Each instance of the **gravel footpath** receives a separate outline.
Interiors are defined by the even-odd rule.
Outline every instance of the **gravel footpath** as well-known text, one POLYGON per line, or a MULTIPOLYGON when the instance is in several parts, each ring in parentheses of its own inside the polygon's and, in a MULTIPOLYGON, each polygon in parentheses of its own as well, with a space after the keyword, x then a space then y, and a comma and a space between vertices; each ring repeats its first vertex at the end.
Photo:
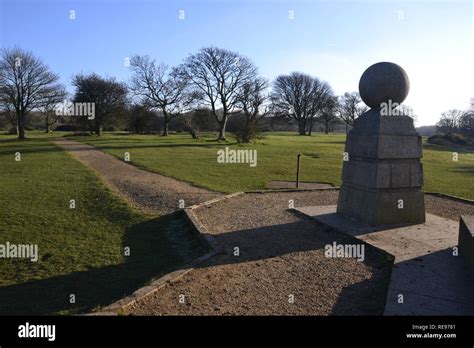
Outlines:
POLYGON ((465 203, 458 201, 450 199, 427 194, 425 194, 425 208, 427 212, 456 221, 459 221, 460 215, 474 215, 474 204, 465 203))
MULTIPOLYGON (((391 266, 384 256, 370 248, 366 248, 366 261, 358 262, 354 259, 343 259, 325 258, 324 245, 333 243, 352 243, 346 237, 333 232, 326 232, 315 222, 288 211, 289 200, 294 200, 294 206, 337 204, 338 191, 311 191, 313 192, 259 193, 246 194, 208 206, 200 207, 195 214, 225 250, 225 254, 214 258, 153 294, 140 300, 125 312, 134 315, 214 315, 218 314, 241 315, 361 315, 382 314, 391 266), (239 248, 240 256, 233 256, 235 246, 239 248), (294 303, 289 303, 290 295, 294 295, 294 303)), ((474 206, 452 200, 426 195, 427 212, 458 220, 460 214, 474 214, 474 206)))
POLYGON ((206 201, 218 196, 222 194, 196 187, 188 183, 154 173, 143 170, 102 152, 89 145, 79 142, 62 138, 54 139, 54 143, 70 153, 73 157, 98 173, 100 177, 107 186, 133 205, 138 210, 150 213, 157 213, 160 215, 168 214, 179 209, 179 202, 182 198, 187 206, 206 201))
POLYGON ((325 258, 324 246, 333 242, 342 243, 348 239, 344 236, 323 231, 316 222, 288 211, 289 200, 294 200, 295 206, 322 204, 336 204, 338 191, 313 191, 284 193, 246 194, 208 206, 200 207, 195 214, 225 250, 225 254, 217 256, 181 278, 131 306, 126 313, 136 315, 213 315, 217 314, 246 315, 275 315, 382 314, 385 294, 391 267, 384 256, 370 248, 366 248, 366 262, 359 262, 354 259, 325 258), (240 256, 234 256, 235 247, 239 248, 240 256), (184 295, 185 303, 179 303, 180 295, 184 295))
MULTIPOLYGON (((153 294, 142 299, 127 309, 126 314, 141 315, 214 315, 218 314, 241 315, 329 315, 382 315, 392 265, 384 254, 370 247, 366 247, 365 262, 350 258, 327 258, 324 254, 324 246, 333 243, 354 243, 353 239, 335 232, 325 231, 315 221, 289 211, 290 200, 297 207, 313 205, 329 205, 337 203, 338 190, 319 191, 250 193, 196 209, 196 215, 224 250, 224 254, 216 256, 153 294), (239 248, 239 256, 235 255, 235 248, 239 248)), ((98 173, 106 185, 127 200, 139 210, 161 214, 166 214, 178 209, 178 201, 183 198, 187 206, 217 197, 221 194, 210 191, 167 177, 140 169, 82 143, 65 139, 56 139, 55 143, 69 152, 75 158, 98 173)), ((474 205, 425 194, 426 211, 434 214, 456 220, 463 214, 474 215, 474 205)))

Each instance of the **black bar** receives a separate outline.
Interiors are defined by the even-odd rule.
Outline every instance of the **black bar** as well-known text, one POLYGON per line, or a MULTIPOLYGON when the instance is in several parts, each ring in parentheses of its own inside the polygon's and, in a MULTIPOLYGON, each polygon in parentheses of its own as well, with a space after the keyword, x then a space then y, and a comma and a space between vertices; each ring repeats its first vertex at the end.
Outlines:
POLYGON ((244 343, 271 344, 276 343, 299 344, 308 343, 347 344, 397 344, 432 345, 441 344, 474 346, 474 317, 335 317, 176 317, 141 317, 121 316, 113 317, 91 316, 78 316, 58 317, 54 316, 32 317, 12 316, 14 317, 0 317, 0 346, 4 348, 19 344, 24 345, 91 344, 127 344, 134 345, 159 343, 190 344, 217 344, 244 343), (19 326, 26 323, 38 325, 51 324, 55 325, 55 341, 49 342, 47 338, 18 338, 19 326), (456 338, 408 338, 406 334, 455 334, 456 338), (426 330, 414 329, 413 325, 420 327, 426 326, 426 330))

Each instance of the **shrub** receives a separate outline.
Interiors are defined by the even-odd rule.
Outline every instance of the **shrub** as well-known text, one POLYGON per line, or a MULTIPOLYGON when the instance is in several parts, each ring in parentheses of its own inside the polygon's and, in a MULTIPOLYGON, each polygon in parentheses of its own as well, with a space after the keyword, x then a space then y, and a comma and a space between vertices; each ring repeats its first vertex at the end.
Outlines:
POLYGON ((437 134, 432 136, 427 139, 428 143, 444 146, 461 145, 467 145, 472 144, 472 140, 460 134, 452 133, 448 133, 450 134, 441 135, 437 134))
POLYGON ((249 143, 253 140, 257 139, 262 138, 262 133, 261 129, 257 123, 253 122, 241 122, 238 126, 236 130, 235 129, 234 134, 238 143, 249 143))

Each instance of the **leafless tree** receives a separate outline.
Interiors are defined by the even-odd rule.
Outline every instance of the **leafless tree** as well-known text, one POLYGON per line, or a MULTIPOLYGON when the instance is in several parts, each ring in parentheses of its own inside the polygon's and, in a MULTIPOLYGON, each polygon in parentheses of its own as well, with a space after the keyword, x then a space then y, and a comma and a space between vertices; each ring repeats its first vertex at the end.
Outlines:
POLYGON ((187 81, 176 74, 165 64, 156 62, 155 60, 151 60, 148 56, 141 56, 137 55, 132 57, 130 66, 133 72, 130 89, 134 95, 142 98, 143 102, 153 108, 157 108, 162 112, 164 120, 163 136, 169 136, 169 122, 174 118, 184 113, 192 101, 192 95, 187 92, 187 81))
POLYGON ((338 101, 336 96, 331 96, 327 101, 323 107, 321 108, 319 116, 317 117, 317 121, 323 125, 325 134, 328 134, 333 128, 333 127, 341 122, 337 114, 338 105, 338 101))
POLYGON ((265 93, 265 92, 268 87, 268 81, 260 77, 256 77, 256 78, 243 84, 238 96, 238 106, 242 111, 244 118, 244 122, 239 128, 237 134, 237 138, 239 142, 248 143, 259 134, 259 122, 270 113, 270 107, 266 104, 269 99, 269 95, 265 93))
POLYGON ((183 125, 186 130, 194 139, 198 139, 200 131, 204 129, 208 130, 212 129, 212 124, 214 120, 214 117, 209 109, 202 108, 198 108, 190 112, 183 116, 182 121, 183 121, 183 125))
POLYGON ((67 93, 63 85, 57 88, 49 91, 44 91, 47 93, 43 96, 41 104, 37 108, 44 117, 45 125, 45 132, 48 133, 51 131, 51 127, 59 120, 60 115, 55 112, 58 104, 64 102, 67 96, 67 93))
POLYGON ((257 69, 251 61, 235 52, 215 47, 207 47, 201 49, 198 53, 188 56, 180 66, 175 70, 177 75, 190 82, 193 89, 197 92, 198 100, 206 106, 210 108, 216 120, 219 124, 219 131, 218 140, 225 140, 225 131, 228 118, 239 111, 238 107, 240 90, 246 83, 254 80, 257 75, 257 69))
POLYGON ((12 126, 12 128, 13 132, 8 134, 13 134, 17 135, 18 133, 18 126, 17 117, 12 105, 10 104, 6 101, 1 101, 0 99, 0 110, 2 114, 6 117, 12 126))
POLYGON ((362 100, 358 92, 347 92, 339 98, 339 102, 338 113, 339 117, 346 125, 346 134, 349 126, 353 126, 355 119, 359 117, 368 110, 368 107, 362 104, 362 100))
POLYGON ((460 121, 464 113, 464 111, 459 110, 455 109, 451 109, 442 113, 439 121, 437 124, 438 129, 442 131, 442 132, 446 132, 451 133, 456 131, 459 127, 460 121))
POLYGON ((25 139, 25 127, 26 117, 30 111, 39 107, 43 102, 44 96, 48 95, 56 89, 60 88, 58 75, 50 71, 48 67, 38 58, 34 56, 31 52, 25 51, 19 48, 13 48, 11 49, 2 49, 0 55, 0 101, 16 114, 18 130, 18 139, 25 139))
POLYGON ((289 75, 281 75, 277 77, 274 83, 271 99, 272 99, 272 108, 275 115, 284 115, 297 121, 300 135, 305 135, 307 130, 311 130, 320 110, 324 107, 333 93, 330 87, 327 83, 303 73, 298 72, 294 72, 289 75))
MULTIPOLYGON (((323 120, 330 119, 329 123, 324 122, 329 126, 338 123, 334 119, 334 110, 337 105, 337 99, 328 83, 319 81, 319 79, 315 78, 314 79, 315 88, 312 105, 312 111, 309 117, 308 124, 308 135, 311 136, 313 128, 315 122, 323 120)), ((326 130, 330 130, 327 127, 326 130)))
POLYGON ((473 139, 474 141, 474 111, 468 110, 463 115, 460 120, 460 124, 459 125, 461 133, 473 139))

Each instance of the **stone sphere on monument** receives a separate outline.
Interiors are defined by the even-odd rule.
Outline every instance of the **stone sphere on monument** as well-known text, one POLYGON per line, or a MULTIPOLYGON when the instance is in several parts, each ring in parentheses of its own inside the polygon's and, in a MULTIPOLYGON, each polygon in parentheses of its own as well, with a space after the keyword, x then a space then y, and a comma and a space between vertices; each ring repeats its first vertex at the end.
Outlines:
POLYGON ((410 85, 408 77, 404 69, 395 63, 387 62, 379 62, 366 69, 362 75, 359 82, 359 91, 361 98, 365 104, 374 109, 380 108, 382 103, 388 103, 390 99, 392 103, 402 103, 408 95, 410 85))

